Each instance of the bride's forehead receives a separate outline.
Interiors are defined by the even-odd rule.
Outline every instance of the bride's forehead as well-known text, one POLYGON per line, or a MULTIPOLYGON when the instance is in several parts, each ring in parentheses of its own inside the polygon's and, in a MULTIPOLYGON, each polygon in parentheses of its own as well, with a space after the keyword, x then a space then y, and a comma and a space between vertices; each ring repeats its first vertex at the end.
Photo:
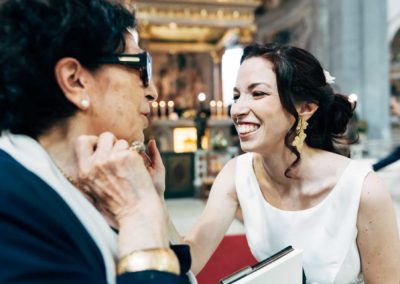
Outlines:
POLYGON ((254 57, 256 58, 251 58, 244 60, 239 69, 239 75, 241 76, 258 78, 258 80, 265 79, 274 79, 275 77, 275 73, 273 64, 267 60, 260 58, 254 57))

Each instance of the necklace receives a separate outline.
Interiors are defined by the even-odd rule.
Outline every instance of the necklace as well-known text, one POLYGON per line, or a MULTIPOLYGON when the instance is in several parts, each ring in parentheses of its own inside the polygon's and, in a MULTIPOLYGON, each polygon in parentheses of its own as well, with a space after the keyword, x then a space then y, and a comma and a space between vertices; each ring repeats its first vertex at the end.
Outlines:
POLYGON ((97 202, 97 200, 95 196, 88 190, 82 187, 82 185, 77 181, 72 178, 68 175, 55 163, 53 164, 55 164, 57 168, 61 173, 68 181, 69 182, 81 192, 84 196, 89 198, 91 202, 91 203, 95 205, 97 202))
POLYGON ((110 215, 110 211, 104 210, 101 208, 100 203, 98 203, 96 196, 87 189, 83 188, 81 184, 77 181, 73 179, 68 175, 55 163, 54 163, 63 176, 75 187, 82 193, 103 216, 106 220, 109 225, 114 231, 118 232, 118 225, 114 219, 113 220, 114 217, 112 213, 110 215))

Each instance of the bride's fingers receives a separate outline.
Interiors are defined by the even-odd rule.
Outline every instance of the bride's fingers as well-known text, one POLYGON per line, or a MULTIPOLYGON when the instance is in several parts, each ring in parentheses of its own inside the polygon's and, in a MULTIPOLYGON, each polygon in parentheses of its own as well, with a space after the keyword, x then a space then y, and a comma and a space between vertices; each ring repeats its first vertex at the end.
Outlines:
POLYGON ((134 151, 134 152, 139 154, 141 156, 146 167, 147 168, 151 167, 152 165, 152 160, 146 152, 146 147, 144 143, 140 141, 133 141, 130 146, 130 150, 134 151))
POLYGON ((149 156, 152 162, 152 166, 157 169, 163 166, 161 155, 157 147, 156 143, 154 139, 151 139, 148 144, 148 148, 149 156))
POLYGON ((140 154, 146 167, 146 168, 151 167, 153 166, 153 162, 149 156, 148 156, 146 152, 141 152, 140 154))

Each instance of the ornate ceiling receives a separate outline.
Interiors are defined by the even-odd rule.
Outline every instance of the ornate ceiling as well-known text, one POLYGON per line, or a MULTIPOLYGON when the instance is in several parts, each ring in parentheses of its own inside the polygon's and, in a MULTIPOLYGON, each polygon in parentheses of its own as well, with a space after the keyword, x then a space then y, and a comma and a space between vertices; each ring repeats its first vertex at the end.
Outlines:
MULTIPOLYGON (((132 6, 136 11, 136 15, 139 23, 139 32, 142 43, 148 50, 152 51, 185 52, 183 51, 198 52, 206 52, 217 51, 234 42, 248 42, 252 40, 252 36, 256 29, 254 22, 254 12, 260 5, 265 4, 265 0, 173 0, 169 1, 165 0, 128 0, 128 4, 132 6)), ((267 3, 274 3, 280 1, 274 0, 267 3)))

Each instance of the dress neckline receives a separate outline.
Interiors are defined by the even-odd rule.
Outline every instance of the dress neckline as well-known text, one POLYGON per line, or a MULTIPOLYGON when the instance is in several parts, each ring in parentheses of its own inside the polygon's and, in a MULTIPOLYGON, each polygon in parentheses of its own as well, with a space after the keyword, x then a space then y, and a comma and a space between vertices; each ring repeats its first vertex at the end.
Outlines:
POLYGON ((271 204, 265 199, 263 195, 254 170, 253 165, 252 167, 254 154, 250 154, 251 172, 251 177, 257 186, 257 194, 262 200, 265 205, 275 211, 286 214, 309 214, 317 210, 321 207, 332 198, 331 196, 335 194, 340 186, 344 181, 346 176, 349 171, 350 166, 354 163, 354 160, 350 160, 345 167, 343 171, 332 189, 323 199, 313 206, 304 209, 298 210, 287 210, 276 207, 271 204))

